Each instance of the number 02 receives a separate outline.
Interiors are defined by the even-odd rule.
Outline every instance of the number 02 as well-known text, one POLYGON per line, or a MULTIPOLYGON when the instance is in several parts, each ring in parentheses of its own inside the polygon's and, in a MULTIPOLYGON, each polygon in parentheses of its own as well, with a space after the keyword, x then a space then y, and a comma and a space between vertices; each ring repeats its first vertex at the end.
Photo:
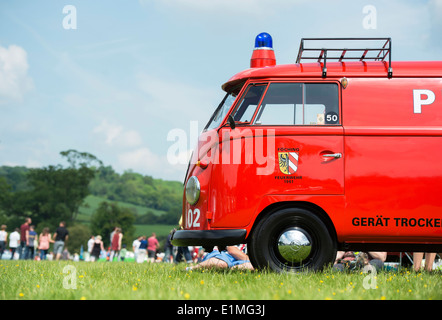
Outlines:
POLYGON ((192 213, 192 209, 189 209, 187 216, 186 222, 188 228, 195 227, 200 227, 199 219, 200 217, 200 211, 199 209, 195 209, 192 213))

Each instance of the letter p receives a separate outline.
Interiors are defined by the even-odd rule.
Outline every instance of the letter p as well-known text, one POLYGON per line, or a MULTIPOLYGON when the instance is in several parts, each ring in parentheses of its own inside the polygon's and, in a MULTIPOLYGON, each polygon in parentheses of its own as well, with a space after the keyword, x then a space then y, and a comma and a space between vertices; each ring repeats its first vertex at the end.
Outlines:
POLYGON ((432 104, 435 100, 435 95, 433 91, 429 90, 421 89, 423 90, 413 90, 413 97, 414 113, 421 113, 422 111, 422 105, 428 105, 432 104), (425 94, 426 98, 426 99, 421 98, 425 94))

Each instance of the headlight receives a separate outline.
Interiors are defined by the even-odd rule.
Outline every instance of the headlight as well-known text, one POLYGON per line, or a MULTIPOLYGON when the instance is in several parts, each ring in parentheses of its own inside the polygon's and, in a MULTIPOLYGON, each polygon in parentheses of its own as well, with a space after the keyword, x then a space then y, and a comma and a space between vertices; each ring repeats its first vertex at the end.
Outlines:
POLYGON ((186 199, 189 204, 192 205, 196 204, 198 202, 200 194, 200 184, 198 178, 195 176, 191 176, 193 177, 190 177, 186 185, 186 189, 185 191, 186 195, 186 199))

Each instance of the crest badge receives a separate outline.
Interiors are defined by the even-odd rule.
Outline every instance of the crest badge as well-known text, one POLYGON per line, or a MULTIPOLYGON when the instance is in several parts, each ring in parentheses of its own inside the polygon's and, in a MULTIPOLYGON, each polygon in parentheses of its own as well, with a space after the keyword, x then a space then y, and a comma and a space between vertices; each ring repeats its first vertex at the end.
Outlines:
POLYGON ((299 156, 297 152, 278 152, 279 164, 279 168, 282 173, 288 175, 292 174, 296 172, 298 168, 298 160, 299 156))

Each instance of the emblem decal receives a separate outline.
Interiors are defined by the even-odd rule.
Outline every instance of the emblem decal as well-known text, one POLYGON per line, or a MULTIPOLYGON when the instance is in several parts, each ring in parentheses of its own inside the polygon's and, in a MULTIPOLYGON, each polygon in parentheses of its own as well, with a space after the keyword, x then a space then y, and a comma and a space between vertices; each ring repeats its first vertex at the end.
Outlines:
POLYGON ((279 168, 282 173, 288 175, 292 174, 296 172, 298 167, 298 153, 296 152, 278 152, 279 164, 279 168))

